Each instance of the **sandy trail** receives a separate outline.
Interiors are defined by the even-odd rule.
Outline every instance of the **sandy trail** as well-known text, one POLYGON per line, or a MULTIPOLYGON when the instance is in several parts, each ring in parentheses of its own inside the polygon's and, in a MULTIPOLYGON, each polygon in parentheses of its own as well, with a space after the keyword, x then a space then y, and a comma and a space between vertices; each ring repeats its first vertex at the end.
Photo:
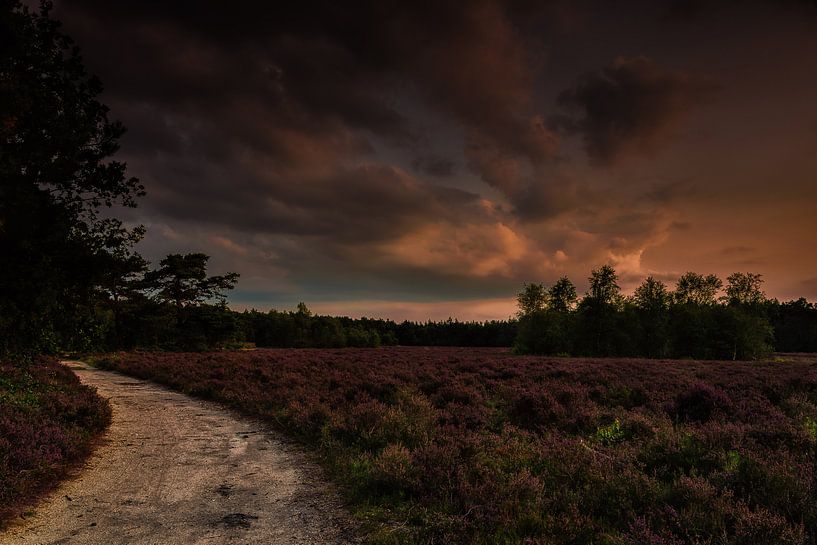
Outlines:
POLYGON ((355 542, 353 527, 332 490, 320 480, 320 470, 305 460, 303 454, 274 435, 259 429, 259 424, 240 419, 212 403, 197 400, 151 383, 70 361, 71 366, 84 383, 97 387, 100 394, 111 401, 114 419, 103 443, 76 478, 67 482, 37 508, 34 515, 0 535, 0 544, 152 545, 237 544, 331 544, 355 542))

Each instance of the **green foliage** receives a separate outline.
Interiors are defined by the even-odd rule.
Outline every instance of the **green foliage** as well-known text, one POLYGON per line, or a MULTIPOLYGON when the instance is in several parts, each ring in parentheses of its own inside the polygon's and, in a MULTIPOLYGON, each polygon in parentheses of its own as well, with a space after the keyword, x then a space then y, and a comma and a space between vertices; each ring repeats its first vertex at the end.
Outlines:
POLYGON ((817 419, 807 416, 804 421, 804 425, 806 430, 811 438, 812 442, 817 443, 817 419))
POLYGON ((731 450, 726 453, 726 457, 724 465, 724 470, 730 473, 735 473, 739 470, 742 460, 742 458, 739 452, 731 450))
POLYGON ((620 420, 617 417, 613 422, 605 426, 600 426, 595 433, 595 439, 605 446, 611 446, 621 442, 625 439, 625 433, 622 428, 620 420))

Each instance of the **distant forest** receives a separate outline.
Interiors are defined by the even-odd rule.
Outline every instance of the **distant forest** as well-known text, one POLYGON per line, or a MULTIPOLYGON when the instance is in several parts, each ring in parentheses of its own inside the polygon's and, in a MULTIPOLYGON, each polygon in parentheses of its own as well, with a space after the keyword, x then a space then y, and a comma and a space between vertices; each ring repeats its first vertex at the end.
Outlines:
POLYGON ((81 348, 97 350, 136 349, 182 350, 253 347, 308 348, 376 347, 385 345, 513 347, 517 352, 556 355, 716 359, 756 359, 774 352, 817 352, 817 306, 803 299, 783 303, 764 297, 761 275, 740 272, 729 276, 725 285, 715 275, 683 274, 672 291, 656 279, 649 277, 629 296, 622 296, 614 269, 609 264, 591 272, 587 294, 578 298, 573 282, 563 277, 548 288, 541 284, 526 284, 517 297, 519 310, 515 319, 468 323, 456 320, 416 322, 314 315, 303 302, 294 311, 232 311, 222 301, 214 304, 207 299, 223 296, 223 291, 232 287, 237 275, 207 277, 205 269, 207 258, 204 254, 169 255, 155 271, 145 271, 141 276, 119 281, 117 294, 109 290, 95 308, 96 338, 83 338, 81 348))

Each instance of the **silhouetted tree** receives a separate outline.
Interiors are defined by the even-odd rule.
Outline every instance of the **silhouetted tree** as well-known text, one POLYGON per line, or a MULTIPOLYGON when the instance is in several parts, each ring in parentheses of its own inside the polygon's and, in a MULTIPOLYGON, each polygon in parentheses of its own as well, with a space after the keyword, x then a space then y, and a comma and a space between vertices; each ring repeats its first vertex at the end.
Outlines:
POLYGON ((548 298, 552 309, 558 312, 566 313, 574 309, 577 301, 577 292, 575 287, 568 277, 564 276, 559 279, 548 291, 548 298))
POLYGON ((761 274, 735 272, 728 277, 723 300, 727 306, 721 314, 719 327, 723 333, 722 338, 729 342, 725 355, 734 359, 755 359, 771 353, 773 346, 773 330, 764 304, 766 297, 761 287, 763 282, 761 274))
POLYGON ((715 275, 711 274, 706 276, 692 272, 687 272, 681 276, 677 282, 674 296, 677 303, 681 304, 685 304, 689 303, 701 305, 710 305, 716 303, 716 297, 723 284, 721 280, 715 275))
MULTIPOLYGON (((130 246, 122 245, 113 251, 104 255, 100 263, 96 265, 100 272, 98 286, 101 291, 102 301, 105 307, 109 308, 113 316, 112 334, 113 339, 109 344, 118 349, 122 347, 122 321, 124 313, 146 312, 145 304, 146 298, 143 292, 146 288, 145 278, 149 263, 140 255, 130 250, 130 246)), ((137 242, 143 235, 144 229, 137 229, 127 234, 133 238, 132 243, 137 242)))
POLYGON ((671 301, 671 296, 667 289, 665 284, 651 276, 648 276, 641 285, 636 288, 633 296, 633 300, 636 306, 643 311, 652 312, 662 312, 667 310, 671 301))
POLYGON ((737 272, 730 275, 727 279, 727 285, 725 291, 725 298, 727 303, 741 305, 759 305, 765 301, 765 294, 761 287, 763 283, 762 275, 750 273, 741 273, 737 272))
POLYGON ((207 262, 210 256, 200 253, 189 254, 171 254, 160 261, 160 267, 156 270, 149 272, 145 277, 148 288, 155 292, 155 296, 159 301, 172 303, 178 310, 186 306, 215 300, 223 303, 225 297, 224 292, 234 288, 239 277, 238 273, 231 272, 220 276, 207 276, 207 262))
POLYGON ((669 323, 669 308, 672 298, 664 283, 649 275, 635 291, 632 300, 637 310, 641 353, 650 357, 662 357, 667 355, 668 347, 667 330, 669 323))
POLYGON ((548 305, 548 292, 542 284, 532 283, 524 285, 523 289, 517 296, 518 315, 522 317, 528 316, 545 309, 548 305))
POLYGON ((93 328, 93 310, 100 270, 92 265, 103 254, 114 252, 129 239, 121 236, 122 224, 116 219, 100 217, 100 209, 116 205, 133 206, 144 191, 138 180, 126 176, 124 163, 108 160, 118 149, 118 139, 125 130, 120 123, 109 121, 107 107, 96 99, 102 88, 99 81, 86 73, 76 45, 59 31, 59 24, 48 16, 52 5, 44 1, 38 11, 32 11, 18 1, 5 1, 0 8, 0 212, 0 354, 37 352, 85 344, 93 328))
POLYGON ((730 275, 725 298, 716 299, 722 283, 716 276, 687 272, 678 280, 678 293, 670 293, 664 283, 652 277, 647 277, 629 298, 622 297, 618 282, 618 277, 612 266, 606 265, 591 272, 588 290, 574 311, 571 304, 557 302, 571 300, 556 294, 570 292, 567 278, 560 280, 566 288, 562 290, 548 289, 547 308, 531 305, 530 287, 526 285, 518 301, 520 309, 515 350, 524 353, 568 354, 603 356, 692 357, 707 359, 758 359, 770 354, 775 342, 770 317, 780 332, 777 346, 806 347, 817 345, 808 341, 810 332, 817 332, 817 309, 804 301, 782 305, 774 301, 767 301, 761 289, 762 277, 751 273, 737 273, 730 275))
POLYGON ((783 352, 817 352, 817 306, 803 298, 797 300, 785 302, 781 304, 776 301, 769 302, 767 308, 774 331, 775 343, 775 350, 783 352))
POLYGON ((618 276, 613 267, 608 264, 592 271, 589 279, 589 290, 585 299, 589 299, 592 303, 600 305, 608 305, 612 306, 620 303, 620 287, 618 284, 618 276))
POLYGON ((605 265, 590 272, 588 291, 578 306, 579 318, 579 334, 577 340, 579 344, 578 348, 580 352, 592 355, 613 355, 618 353, 617 347, 625 344, 618 333, 622 330, 617 328, 618 311, 623 301, 618 283, 618 277, 612 265, 605 265))

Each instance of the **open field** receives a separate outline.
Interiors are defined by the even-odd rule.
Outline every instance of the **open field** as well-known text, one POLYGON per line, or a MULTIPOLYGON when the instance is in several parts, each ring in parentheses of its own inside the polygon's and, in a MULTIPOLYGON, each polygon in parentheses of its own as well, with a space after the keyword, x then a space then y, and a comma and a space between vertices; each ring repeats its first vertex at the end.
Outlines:
POLYGON ((99 364, 231 406, 248 415, 259 417, 318 450, 371 532, 371 541, 383 543, 714 544, 817 544, 817 356, 783 356, 767 362, 719 362, 517 357, 500 349, 390 348, 330 350, 267 350, 208 353, 122 353, 104 357, 99 364))
POLYGON ((50 358, 40 358, 36 363, 26 366, 0 363, 0 528, 33 504, 37 498, 56 486, 66 473, 89 455, 95 438, 101 435, 110 422, 111 412, 108 402, 97 395, 94 389, 81 384, 76 376, 65 366, 50 358))

